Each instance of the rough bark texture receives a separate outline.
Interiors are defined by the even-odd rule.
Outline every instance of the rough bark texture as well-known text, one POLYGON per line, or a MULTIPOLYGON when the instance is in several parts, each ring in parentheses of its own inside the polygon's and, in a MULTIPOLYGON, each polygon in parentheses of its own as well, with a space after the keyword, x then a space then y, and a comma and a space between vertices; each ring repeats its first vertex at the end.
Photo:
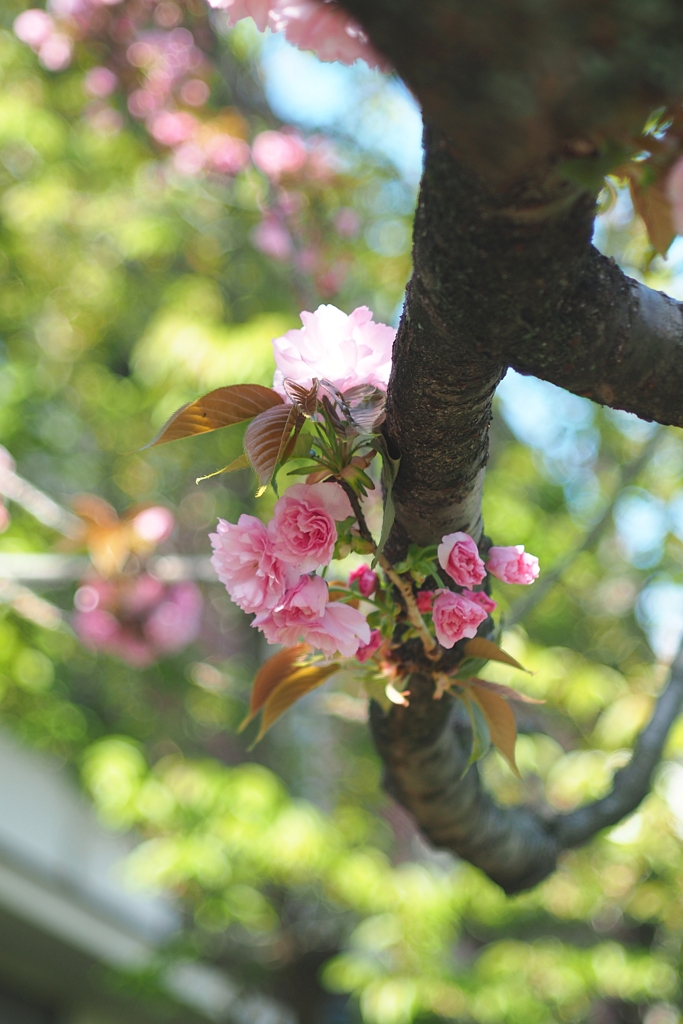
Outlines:
MULTIPOLYGON (((683 99, 683 6, 673 0, 546 0, 420 0, 343 0, 414 91, 426 113, 425 166, 414 230, 414 270, 396 343, 388 400, 387 434, 403 456, 395 488, 397 519, 387 552, 399 556, 410 542, 427 545, 456 530, 465 530, 482 543, 481 496, 493 395, 508 366, 540 377, 606 405, 667 424, 683 425, 683 306, 631 280, 592 247, 595 196, 569 181, 567 157, 595 159, 594 168, 640 130, 651 109, 683 99)), ((499 808, 482 789, 475 767, 462 776, 470 740, 449 698, 434 702, 429 666, 410 643, 404 651, 406 669, 412 665, 410 706, 372 714, 373 735, 386 767, 386 787, 410 810, 430 840, 470 860, 511 893, 534 884, 553 870, 561 850, 581 843, 634 809, 646 793, 670 725, 680 709, 683 692, 682 657, 629 766, 616 776, 611 796, 560 819, 524 808, 499 808)))

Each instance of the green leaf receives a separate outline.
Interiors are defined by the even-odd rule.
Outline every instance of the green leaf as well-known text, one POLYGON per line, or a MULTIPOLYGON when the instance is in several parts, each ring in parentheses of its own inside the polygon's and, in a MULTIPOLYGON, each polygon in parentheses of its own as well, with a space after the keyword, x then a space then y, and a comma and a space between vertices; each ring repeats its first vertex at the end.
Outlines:
POLYGON ((274 407, 284 407, 283 399, 277 392, 261 385, 251 384, 240 384, 217 389, 190 403, 178 410, 167 422, 156 437, 141 450, 164 443, 208 432, 252 419, 265 411, 274 407))
POLYGON ((220 475, 236 471, 250 466, 250 462, 246 453, 244 453, 238 457, 225 467, 204 476, 198 477, 196 480, 196 484, 220 475))
POLYGON ((467 708, 472 730, 472 746, 469 759, 463 772, 463 776, 472 764, 481 759, 491 747, 491 737, 486 719, 480 706, 474 702, 468 692, 464 691, 457 694, 467 708))

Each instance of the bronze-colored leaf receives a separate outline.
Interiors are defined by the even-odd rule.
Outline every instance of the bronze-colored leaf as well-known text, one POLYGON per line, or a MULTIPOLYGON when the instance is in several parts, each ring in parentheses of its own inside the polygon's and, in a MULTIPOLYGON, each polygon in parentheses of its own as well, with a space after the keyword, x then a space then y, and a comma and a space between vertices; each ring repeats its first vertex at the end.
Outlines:
POLYGON ((487 689, 509 700, 532 704, 543 704, 546 702, 541 699, 535 699, 512 688, 504 685, 477 678, 473 678, 467 681, 473 683, 480 687, 487 689))
POLYGON ((316 412, 319 386, 318 379, 313 379, 311 388, 306 388, 302 385, 290 379, 286 378, 284 381, 284 388, 292 403, 298 407, 303 414, 311 416, 316 412))
POLYGON ((340 668, 338 662, 326 665, 312 665, 304 666, 296 670, 273 690, 263 706, 263 713, 260 730, 254 742, 258 742, 279 717, 300 698, 320 685, 340 668))
POLYGON ((249 714, 241 724, 238 731, 241 732, 260 710, 274 689, 294 671, 297 664, 312 649, 306 644, 302 643, 294 646, 285 648, 268 659, 259 669, 256 675, 251 692, 249 714))
POLYGON ((230 473, 250 466, 250 460, 245 452, 226 466, 220 469, 196 479, 196 484, 220 475, 230 473))
POLYGON ((156 437, 145 448, 191 436, 198 435, 251 419, 272 408, 285 408, 283 398, 272 389, 256 384, 241 384, 219 388, 180 409, 170 418, 156 437))
POLYGON ((628 177, 631 196, 634 208, 645 224, 649 240, 654 250, 661 255, 665 256, 676 235, 671 204, 666 191, 664 180, 656 180, 646 184, 641 183, 632 173, 628 177))
POLYGON ((245 450, 262 486, 266 486, 270 481, 278 463, 286 455, 293 429, 300 429, 305 419, 296 407, 283 404, 269 409, 259 415, 249 424, 244 438, 245 450))
POLYGON ((515 746, 517 734, 515 718, 510 706, 503 697, 487 688, 479 686, 479 681, 473 681, 469 689, 470 696, 477 704, 481 710, 488 726, 492 744, 498 749, 508 762, 516 775, 521 778, 515 759, 515 746))
POLYGON ((465 643, 464 652, 467 657, 480 659, 488 661, 497 661, 512 666, 522 671, 529 672, 519 662, 492 641, 481 637, 476 637, 465 643))

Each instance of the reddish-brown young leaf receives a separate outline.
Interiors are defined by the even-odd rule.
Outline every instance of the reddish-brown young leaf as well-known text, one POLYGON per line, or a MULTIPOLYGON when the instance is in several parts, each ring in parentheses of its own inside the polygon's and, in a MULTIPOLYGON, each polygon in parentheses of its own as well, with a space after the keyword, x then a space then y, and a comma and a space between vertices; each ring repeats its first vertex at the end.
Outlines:
POLYGON ((271 693, 264 705, 260 730, 254 742, 258 742, 279 717, 300 698, 320 685, 341 667, 338 663, 323 665, 307 665, 294 670, 292 674, 278 685, 271 693))
POLYGON ((317 379, 313 380, 311 388, 307 388, 287 378, 283 381, 285 390, 292 401, 305 415, 311 416, 316 412, 319 387, 317 379))
POLYGON ((472 699, 477 703, 483 714, 489 729, 492 744, 498 749, 508 762, 516 775, 521 777, 515 761, 515 746, 517 733, 514 715, 508 703, 503 697, 487 688, 479 686, 479 680, 470 680, 469 693, 472 699))
POLYGON ((274 407, 284 408, 284 402, 281 396, 273 390, 257 384, 242 384, 219 388, 178 410, 167 422, 154 440, 144 447, 148 448, 160 444, 208 432, 248 420, 274 407))
POLYGON ((241 724, 238 731, 242 731, 261 709, 274 689, 298 668, 297 663, 312 650, 307 644, 302 643, 294 646, 285 648, 268 659, 259 669, 254 680, 250 700, 249 714, 241 724))
POLYGON ((647 184, 642 183, 632 174, 628 175, 630 192, 634 208, 645 224, 649 240, 655 252, 665 256, 676 235, 671 204, 666 191, 664 180, 657 180, 647 184))
POLYGON ((466 643, 464 649, 466 657, 500 662, 511 666, 526 672, 528 671, 510 655, 492 641, 481 637, 475 637, 466 643))
POLYGON ((533 698, 525 694, 519 692, 510 687, 504 685, 473 677, 470 682, 476 683, 478 687, 482 687, 500 695, 509 700, 532 704, 545 704, 544 700, 533 698))
POLYGON ((293 429, 299 430, 305 419, 296 407, 283 404, 269 409, 259 415, 248 426, 244 440, 245 450, 262 486, 268 485, 278 462, 286 455, 293 429))

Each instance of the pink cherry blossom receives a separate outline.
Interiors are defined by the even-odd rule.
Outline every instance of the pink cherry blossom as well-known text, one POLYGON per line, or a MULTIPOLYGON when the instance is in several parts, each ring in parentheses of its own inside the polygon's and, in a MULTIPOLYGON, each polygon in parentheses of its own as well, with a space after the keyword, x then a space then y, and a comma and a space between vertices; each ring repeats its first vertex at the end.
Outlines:
POLYGON ((286 588, 294 583, 298 577, 297 572, 276 557, 269 532, 265 525, 255 517, 243 514, 236 525, 219 519, 216 533, 209 535, 214 551, 211 561, 220 581, 224 584, 233 601, 246 612, 258 612, 275 607, 283 598, 286 588))
POLYGON ((380 648, 383 642, 382 633, 376 629, 371 631, 369 643, 360 645, 355 655, 357 660, 362 663, 370 659, 380 648))
POLYGON ((469 595, 456 593, 443 589, 436 592, 433 609, 433 618, 437 640, 443 647, 449 649, 453 647, 455 643, 464 638, 473 638, 476 634, 478 627, 487 618, 487 612, 477 601, 473 601, 469 595))
POLYGON ((477 603, 489 614, 497 607, 497 603, 493 600, 485 593, 482 591, 471 592, 473 591, 466 591, 466 596, 471 600, 477 603))
POLYGON ((55 28, 54 19, 43 10, 30 8, 18 15, 13 24, 13 30, 18 39, 36 50, 50 37, 55 28))
POLYGON ((274 131, 264 131, 257 135, 252 144, 252 157, 255 165, 271 179, 278 181, 283 174, 297 172, 304 164, 307 157, 307 150, 301 137, 297 134, 274 131))
POLYGON ((366 565, 362 565, 349 574, 349 584, 357 582, 360 593, 363 597, 370 597, 378 590, 379 578, 376 572, 375 572, 366 565))
POLYGON ((228 14, 228 24, 233 26, 240 20, 247 17, 252 17, 258 29, 262 32, 266 29, 273 0, 208 0, 211 7, 226 10, 228 14))
POLYGON ((283 31, 288 41, 299 48, 313 50, 322 61, 339 61, 345 64, 352 64, 358 59, 362 59, 371 67, 387 71, 389 64, 374 50, 360 26, 335 3, 328 0, 277 0, 272 6, 269 22, 273 31, 283 31))
POLYGON ((285 562, 296 567, 303 573, 312 571, 320 566, 329 564, 332 558, 337 537, 336 521, 342 521, 353 514, 349 499, 338 483, 303 484, 291 486, 275 505, 273 518, 269 526, 269 535, 272 540, 274 554, 285 562))
POLYGON ((186 112, 176 112, 162 111, 153 117, 149 123, 150 132, 157 142, 169 147, 176 146, 188 140, 194 133, 198 126, 197 120, 193 115, 186 112))
POLYGON ((433 605, 434 591, 419 591, 416 596, 416 602, 418 610, 423 614, 427 613, 431 613, 433 605))
POLYGON ((339 602, 330 603, 327 585, 321 577, 303 575, 295 586, 287 591, 282 602, 270 612, 264 612, 256 616, 252 624, 263 632, 269 642, 292 646, 301 641, 308 643, 329 657, 339 653, 345 658, 355 655, 360 645, 370 643, 370 629, 365 618, 360 611, 339 602))
POLYGON ((251 235, 251 240, 255 248, 274 259, 285 261, 291 257, 293 249, 293 242, 290 234, 277 217, 270 212, 267 212, 260 223, 253 231, 251 235))
POLYGON ((241 139, 222 132, 213 135, 206 141, 205 148, 210 168, 220 173, 235 174, 246 166, 250 157, 249 145, 241 139))
POLYGON ((439 564, 460 587, 470 587, 481 583, 487 573, 483 562, 479 555, 476 543, 469 535, 463 532, 456 532, 443 537, 437 552, 439 564))
POLYGON ((162 656, 175 653, 193 641, 199 632, 202 606, 201 594, 195 584, 188 581, 170 585, 144 573, 136 577, 105 580, 93 576, 76 593, 74 600, 76 610, 73 620, 74 629, 84 645, 95 650, 101 650, 137 667, 146 667, 162 656))
POLYGON ((342 391, 363 383, 368 383, 386 391, 391 369, 392 348, 396 332, 394 328, 374 321, 372 312, 366 307, 359 307, 348 316, 333 305, 322 305, 314 312, 301 312, 303 328, 291 330, 273 341, 276 369, 273 386, 280 394, 285 395, 283 384, 285 377, 305 386, 310 386, 313 378, 326 379, 342 391))
POLYGON ((73 51, 73 42, 71 37, 61 32, 53 32, 40 46, 38 50, 39 61, 47 70, 55 72, 63 70, 70 65, 73 51))
POLYGON ((83 83, 85 91, 90 95, 99 98, 106 98, 114 91, 118 83, 117 76, 108 68, 101 66, 91 68, 86 74, 83 83))
POLYGON ((502 547, 490 547, 486 567, 489 572, 505 583, 529 585, 538 577, 540 571, 538 558, 526 552, 523 545, 515 545, 502 547))

